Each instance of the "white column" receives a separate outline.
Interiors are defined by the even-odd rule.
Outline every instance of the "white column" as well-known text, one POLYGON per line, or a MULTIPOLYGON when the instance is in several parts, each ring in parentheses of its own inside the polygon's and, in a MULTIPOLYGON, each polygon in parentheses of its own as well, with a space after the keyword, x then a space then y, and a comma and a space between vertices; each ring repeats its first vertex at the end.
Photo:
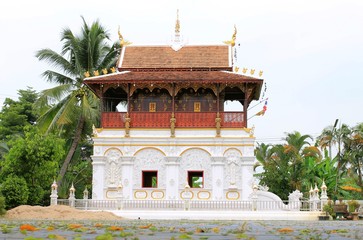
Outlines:
POLYGON ((92 160, 93 169, 92 184, 92 199, 96 200, 100 200, 105 199, 104 193, 105 181, 104 183, 105 165, 105 156, 91 156, 92 160))
POLYGON ((213 176, 212 183, 212 199, 215 200, 221 200, 225 198, 223 194, 224 173, 225 158, 226 157, 211 157, 212 163, 212 178, 213 176))
POLYGON ((252 194, 253 190, 253 169, 255 158, 254 156, 250 156, 246 157, 242 157, 241 168, 242 173, 242 177, 241 195, 241 200, 248 200, 248 197, 252 194))
POLYGON ((178 183, 179 175, 180 157, 168 156, 170 157, 165 157, 166 169, 166 179, 161 179, 162 181, 166 181, 166 194, 165 198, 166 200, 173 199, 179 199, 178 191, 179 181, 178 183))
POLYGON ((121 165, 122 165, 121 169, 122 173, 122 180, 123 190, 122 194, 124 199, 133 199, 133 173, 134 161, 135 157, 129 156, 122 156, 121 158, 122 160, 121 165))

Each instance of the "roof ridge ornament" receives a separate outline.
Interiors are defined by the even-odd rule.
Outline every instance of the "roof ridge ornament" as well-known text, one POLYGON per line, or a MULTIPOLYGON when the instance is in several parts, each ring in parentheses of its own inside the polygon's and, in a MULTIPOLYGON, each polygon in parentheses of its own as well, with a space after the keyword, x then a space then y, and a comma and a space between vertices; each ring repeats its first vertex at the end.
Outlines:
POLYGON ((179 13, 179 9, 177 9, 177 17, 175 27, 175 32, 174 39, 172 43, 171 47, 174 51, 178 51, 179 50, 183 47, 183 43, 181 42, 180 35, 180 26, 179 13))
POLYGON ((120 31, 120 25, 118 28, 118 34, 120 42, 121 49, 123 46, 131 45, 132 43, 132 42, 125 40, 120 31))
POLYGON ((234 32, 232 36, 231 40, 227 41, 223 41, 223 43, 224 43, 231 46, 232 47, 236 46, 235 45, 235 43, 237 31, 236 25, 234 25, 234 32))

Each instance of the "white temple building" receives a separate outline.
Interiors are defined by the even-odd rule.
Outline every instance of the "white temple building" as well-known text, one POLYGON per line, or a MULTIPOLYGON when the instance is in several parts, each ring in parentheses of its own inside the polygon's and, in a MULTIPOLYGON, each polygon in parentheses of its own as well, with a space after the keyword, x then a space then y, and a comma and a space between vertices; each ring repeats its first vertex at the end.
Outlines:
MULTIPOLYGON (((259 99, 263 79, 244 75, 233 71, 234 34, 228 45, 183 45, 179 42, 171 46, 123 46, 117 66, 117 72, 86 78, 85 83, 102 101, 102 114, 101 125, 94 129, 94 140, 92 199, 98 200, 115 199, 121 188, 123 199, 138 200, 178 200, 189 197, 193 200, 220 200, 233 201, 250 199, 253 188, 253 166, 255 162, 254 149, 255 139, 252 128, 247 127, 247 109, 251 102, 259 99), (241 103, 241 109, 235 112, 225 111, 225 101, 237 101, 241 103), (126 111, 119 111, 121 104, 126 111)), ((176 34, 179 38, 179 26, 177 21, 176 34)))

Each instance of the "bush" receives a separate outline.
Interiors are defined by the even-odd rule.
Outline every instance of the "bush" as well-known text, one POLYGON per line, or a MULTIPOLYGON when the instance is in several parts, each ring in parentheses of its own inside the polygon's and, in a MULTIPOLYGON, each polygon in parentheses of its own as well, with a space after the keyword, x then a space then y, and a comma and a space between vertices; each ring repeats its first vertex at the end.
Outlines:
MULTIPOLYGON (((45 196, 45 192, 41 186, 29 186, 29 197, 27 201, 27 204, 30 205, 39 205, 43 206, 45 204, 43 204, 45 196)), ((49 198, 50 192, 47 197, 49 198)))
POLYGON ((2 196, 0 196, 0 216, 4 215, 6 213, 5 206, 5 198, 2 196))
POLYGON ((329 200, 323 207, 323 211, 327 213, 325 214, 330 214, 328 215, 332 216, 334 212, 332 201, 329 200))
POLYGON ((6 178, 6 179, 2 184, 0 190, 2 194, 5 198, 5 203, 6 209, 14 208, 15 207, 21 205, 26 204, 29 196, 29 192, 26 181, 23 177, 13 176, 15 175, 11 175, 6 178))

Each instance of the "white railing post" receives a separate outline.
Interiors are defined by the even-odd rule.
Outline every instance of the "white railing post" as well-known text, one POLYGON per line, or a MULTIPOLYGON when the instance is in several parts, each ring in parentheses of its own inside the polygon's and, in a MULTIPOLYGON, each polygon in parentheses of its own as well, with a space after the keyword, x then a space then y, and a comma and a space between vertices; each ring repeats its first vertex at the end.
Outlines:
POLYGON ((314 191, 312 187, 312 184, 309 192, 309 210, 312 211, 313 211, 313 199, 314 201, 313 197, 314 191))
POLYGON ((323 210, 324 205, 327 204, 328 200, 327 191, 327 187, 324 180, 323 181, 321 188, 322 192, 321 193, 321 210, 323 210))
POLYGON ((56 205, 57 205, 58 194, 57 193, 57 186, 58 188, 56 181, 54 180, 53 184, 51 186, 51 193, 50 197, 51 199, 50 204, 51 206, 56 205))
POLYGON ((123 185, 120 183, 117 188, 117 206, 118 210, 122 210, 123 208, 123 194, 122 189, 123 191, 123 185))
POLYGON ((190 209, 190 201, 192 197, 192 193, 190 191, 190 187, 187 183, 185 187, 184 203, 184 210, 187 211, 190 209))
POLYGON ((258 187, 255 183, 253 186, 252 202, 252 211, 257 211, 257 202, 258 198, 257 193, 258 187))
POLYGON ((69 206, 71 207, 75 207, 75 189, 73 183, 72 184, 72 185, 70 189, 69 190, 69 206))
POLYGON ((83 192, 83 199, 85 203, 85 210, 89 209, 88 208, 88 200, 89 194, 88 196, 89 193, 87 189, 87 187, 85 187, 85 190, 83 192))

